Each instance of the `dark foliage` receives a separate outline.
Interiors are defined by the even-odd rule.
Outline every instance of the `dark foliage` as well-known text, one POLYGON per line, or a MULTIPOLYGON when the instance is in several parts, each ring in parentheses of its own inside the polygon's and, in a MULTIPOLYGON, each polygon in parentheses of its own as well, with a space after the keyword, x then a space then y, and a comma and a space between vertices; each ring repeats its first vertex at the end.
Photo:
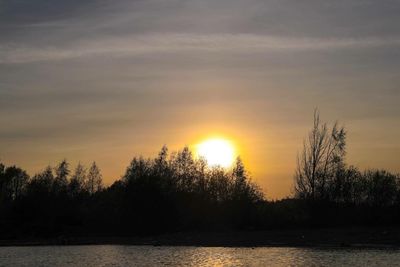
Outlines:
POLYGON ((346 147, 346 131, 336 123, 329 129, 326 123, 321 122, 317 109, 314 114, 314 124, 305 141, 302 152, 299 154, 297 167, 294 178, 295 195, 299 202, 307 203, 304 209, 307 215, 304 223, 309 226, 318 225, 326 225, 337 226, 353 224, 397 224, 400 219, 400 175, 383 170, 367 170, 362 172, 353 166, 347 166, 345 161, 346 147))
POLYGON ((374 170, 360 171, 355 167, 345 165, 345 157, 346 131, 335 124, 330 131, 320 120, 317 112, 314 119, 314 126, 304 146, 304 152, 300 154, 295 177, 295 197, 276 201, 267 201, 256 184, 252 183, 240 157, 230 170, 218 167, 209 167, 203 159, 195 159, 188 148, 169 155, 166 147, 162 148, 157 157, 150 159, 139 157, 133 159, 122 177, 110 186, 104 188, 100 170, 95 162, 87 169, 80 163, 71 171, 68 163, 65 159, 54 168, 48 167, 31 178, 20 167, 0 165, 0 239, 100 235, 141 235, 180 231, 213 231, 308 227, 363 225, 384 225, 400 223, 400 176, 384 170, 374 170))
POLYGON ((124 176, 109 187, 102 187, 101 172, 94 162, 88 172, 82 164, 78 164, 72 174, 65 159, 55 168, 48 167, 31 178, 20 168, 0 166, 1 201, 0 206, 2 212, 0 233, 3 238, 34 237, 47 237, 63 235, 81 235, 102 234, 124 235, 151 234, 171 231, 241 229, 254 225, 259 203, 263 202, 263 195, 257 186, 251 182, 242 162, 239 158, 231 171, 217 167, 209 168, 202 159, 194 159, 188 147, 168 157, 167 147, 163 147, 158 156, 154 159, 134 158, 128 167, 124 176))

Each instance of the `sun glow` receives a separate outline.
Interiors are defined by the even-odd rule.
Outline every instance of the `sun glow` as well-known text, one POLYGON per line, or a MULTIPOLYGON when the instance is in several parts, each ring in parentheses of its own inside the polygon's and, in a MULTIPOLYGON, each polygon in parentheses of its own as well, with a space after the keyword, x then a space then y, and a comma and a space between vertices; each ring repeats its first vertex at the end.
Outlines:
POLYGON ((222 139, 209 139, 197 145, 197 153, 199 157, 203 157, 207 162, 208 165, 213 166, 220 166, 225 168, 231 166, 234 160, 235 155, 235 151, 234 147, 232 143, 226 140, 222 139))

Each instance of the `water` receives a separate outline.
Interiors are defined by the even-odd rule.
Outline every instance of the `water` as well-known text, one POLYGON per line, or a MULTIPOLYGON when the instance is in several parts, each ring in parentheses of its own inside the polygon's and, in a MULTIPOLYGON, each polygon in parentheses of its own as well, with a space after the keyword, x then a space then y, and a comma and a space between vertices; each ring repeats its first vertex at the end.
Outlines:
POLYGON ((52 246, 30 247, 0 247, 0 266, 83 266, 87 267, 94 266, 400 266, 400 251, 396 250, 352 249, 292 248, 234 248, 212 247, 162 247, 140 246, 95 245, 97 246, 52 246))

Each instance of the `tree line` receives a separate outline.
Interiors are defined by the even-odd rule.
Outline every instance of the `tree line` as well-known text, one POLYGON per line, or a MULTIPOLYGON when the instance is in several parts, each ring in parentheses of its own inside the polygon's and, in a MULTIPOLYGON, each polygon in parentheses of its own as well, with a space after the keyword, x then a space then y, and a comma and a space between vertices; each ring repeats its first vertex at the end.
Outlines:
POLYGON ((197 159, 187 147, 177 152, 169 153, 165 145, 155 158, 134 157, 123 176, 109 187, 103 186, 101 171, 95 162, 87 170, 80 162, 72 172, 69 164, 65 159, 55 167, 48 167, 32 177, 19 167, 0 165, 0 211, 3 216, 0 219, 0 234, 15 236, 50 236, 62 234, 138 234, 200 229, 220 229, 241 227, 247 225, 255 212, 255 204, 264 200, 263 193, 256 184, 252 182, 240 158, 237 159, 233 167, 229 170, 221 167, 209 167, 204 159, 197 159))
POLYGON ((6 167, 4 164, 0 163, 0 203, 4 205, 13 201, 16 201, 23 197, 30 195, 39 194, 69 195, 73 197, 78 194, 93 194, 99 191, 103 188, 102 177, 100 170, 96 163, 94 161, 88 170, 79 162, 74 171, 72 173, 66 160, 62 160, 54 169, 50 166, 47 167, 42 171, 30 178, 26 171, 14 165, 6 167))
POLYGON ((346 163, 346 129, 337 123, 330 126, 322 121, 316 110, 312 127, 298 155, 294 179, 294 195, 281 200, 269 201, 258 186, 252 180, 241 159, 237 159, 231 168, 210 167, 204 159, 194 157, 188 146, 176 152, 169 152, 165 145, 155 158, 134 157, 122 177, 109 186, 103 184, 100 167, 94 162, 87 168, 79 162, 74 168, 65 159, 53 167, 49 166, 31 177, 21 167, 0 165, 0 238, 51 237, 69 235, 130 235, 153 234, 177 231, 214 231, 354 225, 398 224, 400 220, 400 176, 384 170, 360 170, 346 163))
POLYGON ((315 111, 313 126, 308 136, 304 141, 303 148, 297 159, 297 168, 295 174, 295 197, 315 201, 323 201, 356 205, 360 205, 364 204, 372 206, 380 207, 396 205, 400 205, 400 175, 384 170, 367 170, 361 171, 356 167, 346 164, 345 156, 346 154, 346 131, 344 127, 340 126, 336 123, 331 127, 321 121, 318 111, 315 111))

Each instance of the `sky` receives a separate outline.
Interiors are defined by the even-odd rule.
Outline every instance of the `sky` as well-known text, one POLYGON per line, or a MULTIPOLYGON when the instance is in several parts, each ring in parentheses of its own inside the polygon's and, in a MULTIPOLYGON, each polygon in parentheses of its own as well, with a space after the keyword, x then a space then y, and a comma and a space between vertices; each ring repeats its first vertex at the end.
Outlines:
POLYGON ((232 140, 255 181, 259 184, 270 199, 286 197, 292 193, 296 156, 312 123, 313 109, 318 108, 324 121, 331 122, 337 120, 348 129, 347 162, 360 168, 383 168, 400 173, 400 0, 341 0, 331 1, 303 0, 168 0, 0 0, 0 158, 4 163, 20 165, 32 174, 65 158, 75 165, 78 161, 87 164, 95 160, 102 170, 106 185, 119 179, 134 156, 155 156, 165 143, 172 150, 194 145, 212 135, 232 140))

